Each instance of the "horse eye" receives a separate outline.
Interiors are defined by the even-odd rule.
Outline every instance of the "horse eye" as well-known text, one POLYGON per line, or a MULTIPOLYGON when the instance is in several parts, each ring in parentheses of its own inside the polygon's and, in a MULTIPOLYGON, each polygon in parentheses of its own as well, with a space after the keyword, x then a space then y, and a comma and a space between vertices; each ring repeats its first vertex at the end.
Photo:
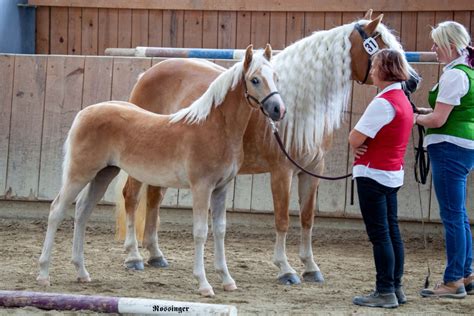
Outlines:
POLYGON ((254 77, 254 78, 251 79, 252 84, 256 85, 260 83, 259 79, 254 77))

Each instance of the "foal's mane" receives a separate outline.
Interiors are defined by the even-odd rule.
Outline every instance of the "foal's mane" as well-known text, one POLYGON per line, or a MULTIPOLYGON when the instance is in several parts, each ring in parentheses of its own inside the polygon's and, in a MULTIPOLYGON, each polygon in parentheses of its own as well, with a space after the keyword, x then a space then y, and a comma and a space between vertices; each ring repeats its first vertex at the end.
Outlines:
MULTIPOLYGON (((214 105, 216 107, 222 104, 229 90, 233 90, 244 77, 243 61, 240 61, 219 75, 210 85, 206 92, 189 106, 175 113, 170 115, 170 122, 175 123, 184 119, 186 123, 190 124, 199 123, 205 120, 211 111, 214 105)), ((249 68, 246 74, 252 74, 264 64, 269 64, 262 51, 254 52, 249 68)))
MULTIPOLYGON (((278 89, 287 108, 287 117, 281 123, 280 131, 284 138, 287 149, 291 148, 301 152, 314 152, 322 144, 324 136, 330 136, 340 125, 348 104, 352 84, 351 79, 351 58, 350 54, 351 44, 349 37, 356 23, 364 25, 369 24, 369 20, 361 20, 327 30, 314 32, 313 34, 300 40, 289 46, 271 60, 275 71, 279 76, 278 89)), ((401 46, 395 37, 381 22, 375 31, 380 33, 383 41, 391 48, 402 50, 401 46)))

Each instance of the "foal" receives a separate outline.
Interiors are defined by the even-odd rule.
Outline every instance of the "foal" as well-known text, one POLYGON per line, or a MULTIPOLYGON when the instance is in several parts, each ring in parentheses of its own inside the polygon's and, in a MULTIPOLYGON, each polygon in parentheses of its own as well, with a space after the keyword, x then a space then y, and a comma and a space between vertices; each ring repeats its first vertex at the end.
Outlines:
POLYGON ((224 290, 234 290, 237 286, 228 271, 224 253, 225 217, 225 200, 227 184, 235 177, 243 161, 243 136, 253 109, 260 106, 264 113, 273 120, 283 119, 285 108, 276 88, 273 71, 269 61, 271 57, 271 48, 268 44, 263 53, 254 55, 250 44, 243 60, 217 77, 203 95, 188 107, 172 115, 161 115, 152 113, 126 102, 111 101, 89 106, 78 113, 69 132, 65 145, 65 155, 63 169, 63 181, 61 189, 51 206, 44 246, 39 260, 40 270, 37 280, 40 284, 49 285, 49 265, 55 233, 68 205, 80 194, 76 206, 72 260, 76 268, 79 282, 92 281, 84 265, 84 242, 86 222, 96 204, 102 197, 110 182, 121 168, 138 181, 164 187, 190 188, 193 196, 193 234, 195 247, 194 274, 198 281, 200 293, 204 296, 213 296, 214 292, 206 278, 204 266, 204 247, 208 231, 208 211, 211 207, 213 222, 212 226, 215 242, 215 267, 222 280, 224 290))

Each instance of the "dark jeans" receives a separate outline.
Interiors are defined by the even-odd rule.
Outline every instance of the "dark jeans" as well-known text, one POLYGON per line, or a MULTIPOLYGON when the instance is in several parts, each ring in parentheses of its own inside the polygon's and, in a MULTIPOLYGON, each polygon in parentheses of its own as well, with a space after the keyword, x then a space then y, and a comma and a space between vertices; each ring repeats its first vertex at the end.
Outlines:
POLYGON ((368 236, 373 246, 373 252, 376 270, 376 290, 381 293, 393 293, 395 289, 401 286, 401 279, 403 274, 404 262, 404 248, 398 224, 397 211, 397 193, 400 188, 392 188, 385 186, 370 178, 364 177, 356 177, 360 209, 364 220, 368 236))

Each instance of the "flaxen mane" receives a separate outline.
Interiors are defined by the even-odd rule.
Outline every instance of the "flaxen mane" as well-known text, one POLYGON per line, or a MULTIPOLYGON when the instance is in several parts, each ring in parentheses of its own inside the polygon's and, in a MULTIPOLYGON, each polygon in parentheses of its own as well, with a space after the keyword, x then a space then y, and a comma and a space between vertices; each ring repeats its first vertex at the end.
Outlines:
MULTIPOLYGON (((229 90, 233 90, 243 77, 243 61, 233 64, 233 66, 222 73, 214 80, 204 94, 189 106, 171 115, 170 122, 175 123, 184 119, 186 123, 191 124, 198 123, 206 119, 212 109, 213 106, 217 107, 222 103, 229 90)), ((252 60, 246 75, 250 76, 265 63, 269 63, 263 55, 263 52, 258 52, 254 53, 252 60)))
MULTIPOLYGON (((281 123, 281 133, 284 137, 287 149, 296 149, 300 152, 314 152, 322 142, 324 136, 329 135, 340 126, 343 115, 347 108, 351 89, 351 58, 350 54, 351 44, 349 37, 354 28, 355 22, 328 30, 318 31, 307 37, 300 40, 288 47, 272 59, 273 66, 280 79, 277 85, 287 108, 287 116, 281 123)), ((384 42, 391 48, 403 50, 394 35, 381 23, 376 29, 381 35, 384 42)), ((356 22, 364 25, 370 22, 366 20, 356 22)))

